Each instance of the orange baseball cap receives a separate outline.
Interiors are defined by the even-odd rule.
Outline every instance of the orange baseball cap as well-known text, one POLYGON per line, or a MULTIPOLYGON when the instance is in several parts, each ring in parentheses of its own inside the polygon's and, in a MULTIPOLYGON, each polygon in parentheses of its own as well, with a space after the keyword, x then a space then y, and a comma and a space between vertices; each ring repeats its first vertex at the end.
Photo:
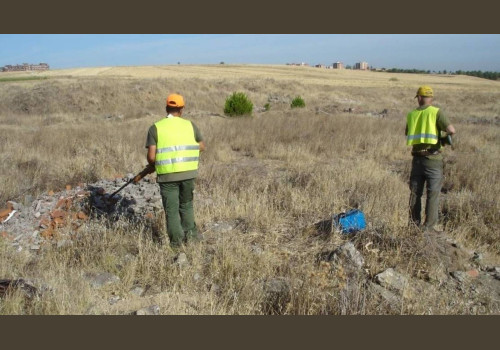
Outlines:
POLYGON ((185 105, 184 100, 182 96, 178 94, 172 94, 168 96, 166 102, 167 106, 176 107, 184 107, 185 105))

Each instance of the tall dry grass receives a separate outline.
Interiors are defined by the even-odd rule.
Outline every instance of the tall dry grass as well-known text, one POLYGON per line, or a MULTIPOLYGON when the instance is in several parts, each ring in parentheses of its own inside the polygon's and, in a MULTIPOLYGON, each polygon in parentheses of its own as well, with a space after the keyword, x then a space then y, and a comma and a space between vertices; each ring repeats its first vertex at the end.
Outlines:
POLYGON ((176 252, 152 240, 150 229, 125 223, 110 226, 100 222, 91 223, 71 246, 59 249, 52 247, 35 257, 12 251, 5 241, 0 242, 0 278, 36 278, 51 287, 41 298, 27 303, 20 294, 11 295, 0 303, 1 314, 123 314, 154 302, 167 314, 266 314, 262 282, 277 277, 290 281, 291 297, 279 314, 371 314, 375 313, 448 314, 472 314, 468 299, 457 291, 440 289, 440 266, 429 252, 425 241, 408 226, 408 181, 411 157, 404 141, 405 113, 415 106, 412 98, 418 85, 430 79, 439 93, 435 103, 442 106, 457 129, 455 150, 446 149, 445 191, 442 195, 442 225, 452 237, 471 249, 478 249, 498 263, 499 253, 498 157, 500 144, 496 119, 499 113, 497 83, 462 77, 443 78, 400 74, 396 82, 388 80, 392 75, 356 72, 326 73, 311 69, 301 71, 287 67, 190 67, 140 68, 123 71, 112 69, 76 77, 78 72, 50 76, 46 81, 0 83, 0 161, 1 203, 11 199, 22 201, 25 195, 60 189, 67 183, 91 182, 119 173, 138 172, 145 164, 146 129, 163 115, 165 95, 172 90, 186 95, 185 116, 199 125, 208 147, 202 157, 195 198, 196 219, 206 239, 202 244, 184 247, 190 264, 182 269, 173 262, 176 252), (321 231, 316 224, 347 208, 360 207, 366 214, 370 229, 352 240, 366 258, 366 276, 362 277, 317 262, 321 253, 333 249, 350 238, 321 231), (366 284, 373 275, 391 266, 414 277, 431 276, 435 282, 425 295, 408 295, 405 303, 397 310, 379 303, 366 284), (243 91, 260 107, 278 95, 269 112, 257 113, 252 118, 230 119, 220 117, 226 96, 235 91, 243 91), (90 288, 83 275, 104 270, 120 276, 120 283, 97 291, 90 288), (308 108, 293 111, 285 101, 301 94, 308 108), (136 284, 155 292, 145 298, 133 297, 127 292, 136 284), (123 299, 111 306, 108 298, 113 295, 123 299), (231 225, 228 230, 217 230, 215 224, 231 225), (374 115, 385 108, 389 112, 384 118, 374 115), (163 70, 167 73, 154 77, 148 76, 163 70), (351 106, 353 113, 342 112, 351 106))

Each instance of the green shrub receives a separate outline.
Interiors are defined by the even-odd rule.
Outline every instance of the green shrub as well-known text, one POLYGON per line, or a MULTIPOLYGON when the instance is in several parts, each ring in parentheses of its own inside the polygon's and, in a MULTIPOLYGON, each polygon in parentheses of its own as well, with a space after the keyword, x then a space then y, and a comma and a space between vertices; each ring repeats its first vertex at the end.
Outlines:
POLYGON ((239 116, 248 114, 252 114, 251 113, 253 109, 253 104, 244 93, 239 92, 235 92, 226 99, 224 111, 225 114, 231 116, 239 116))
POLYGON ((265 111, 268 111, 270 109, 270 105, 271 104, 267 103, 264 105, 265 111))
POLYGON ((299 107, 300 108, 305 107, 305 101, 299 96, 298 96, 293 99, 291 104, 291 108, 295 108, 299 107))

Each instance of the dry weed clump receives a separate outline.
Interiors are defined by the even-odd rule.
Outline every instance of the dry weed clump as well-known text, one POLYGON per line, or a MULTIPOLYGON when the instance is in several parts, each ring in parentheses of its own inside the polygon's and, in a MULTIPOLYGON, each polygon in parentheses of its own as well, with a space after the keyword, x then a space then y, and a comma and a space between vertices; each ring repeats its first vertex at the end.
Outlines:
MULTIPOLYGON (((435 77, 402 74, 395 82, 383 73, 299 71, 290 67, 175 66, 171 67, 116 68, 76 71, 62 75, 54 71, 45 81, 1 83, 0 93, 0 203, 61 188, 66 184, 88 183, 115 175, 140 171, 145 164, 145 138, 149 126, 163 116, 165 95, 172 91, 186 95, 186 116, 198 125, 209 148, 202 155, 195 197, 196 218, 206 241, 175 251, 155 240, 149 227, 125 223, 90 222, 73 235, 72 243, 58 248, 56 242, 49 242, 37 256, 13 251, 8 241, 0 238, 0 278, 24 277, 48 286, 38 299, 28 300, 18 291, 0 300, 0 314, 126 314, 155 302, 167 314, 472 314, 469 303, 475 297, 453 289, 442 289, 447 272, 431 242, 408 224, 409 177, 411 156, 404 142, 405 113, 414 107, 412 96, 417 85, 427 83, 440 92, 438 103, 443 105, 458 132, 454 150, 445 149, 445 180, 442 196, 442 227, 463 246, 482 251, 498 263, 499 240, 498 173, 499 138, 496 124, 470 124, 470 118, 477 112, 486 120, 493 120, 498 112, 498 85, 464 77, 453 77, 453 84, 435 77), (405 301, 395 307, 378 298, 371 288, 374 275, 390 267, 429 284, 432 288, 404 290, 405 301), (258 107, 270 102, 272 109, 249 118, 228 119, 219 116, 227 94, 243 90, 258 107), (365 212, 369 229, 354 237, 331 232, 331 215, 357 206, 365 212), (350 240, 363 255, 366 264, 355 274, 346 267, 317 258, 350 240), (120 278, 118 282, 98 290, 91 287, 85 276, 106 271, 120 278), (294 95, 308 100, 306 108, 292 110, 289 106, 294 95), (280 298, 270 297, 269 286, 284 289, 280 298), (183 267, 175 261, 179 253, 185 253, 188 261, 183 267), (129 293, 136 285, 146 290, 141 297, 129 293), (474 99, 472 104, 461 99, 465 90, 474 99), (377 113, 384 109, 390 111, 382 116, 377 113)), ((162 216, 156 218, 158 226, 164 224, 162 216)))

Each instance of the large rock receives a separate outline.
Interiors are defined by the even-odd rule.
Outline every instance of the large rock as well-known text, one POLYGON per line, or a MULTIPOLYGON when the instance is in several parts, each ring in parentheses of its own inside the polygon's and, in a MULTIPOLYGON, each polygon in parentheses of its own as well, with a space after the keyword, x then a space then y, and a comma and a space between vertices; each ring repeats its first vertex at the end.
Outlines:
POLYGON ((364 259, 361 253, 357 250, 352 242, 348 242, 335 250, 331 251, 322 252, 320 259, 327 261, 333 261, 334 263, 341 264, 346 268, 350 268, 361 269, 364 264, 364 259))
POLYGON ((375 280, 378 284, 385 288, 396 291, 401 292, 408 287, 408 279, 404 276, 395 271, 392 267, 383 272, 376 275, 375 280))
POLYGON ((380 306, 385 308, 387 306, 391 310, 398 310, 401 308, 402 298, 399 296, 375 283, 370 283, 368 287, 369 292, 374 296, 380 300, 381 304, 380 306))

